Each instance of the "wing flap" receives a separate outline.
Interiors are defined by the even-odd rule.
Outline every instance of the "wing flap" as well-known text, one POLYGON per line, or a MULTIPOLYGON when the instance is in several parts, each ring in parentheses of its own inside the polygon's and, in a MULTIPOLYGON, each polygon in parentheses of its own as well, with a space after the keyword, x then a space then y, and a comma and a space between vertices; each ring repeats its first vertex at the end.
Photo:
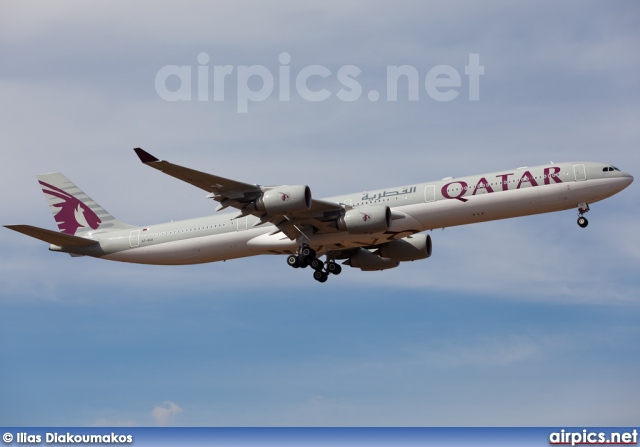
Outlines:
POLYGON ((5 225, 5 227, 12 230, 60 247, 88 247, 98 244, 98 241, 62 233, 29 225, 5 225))

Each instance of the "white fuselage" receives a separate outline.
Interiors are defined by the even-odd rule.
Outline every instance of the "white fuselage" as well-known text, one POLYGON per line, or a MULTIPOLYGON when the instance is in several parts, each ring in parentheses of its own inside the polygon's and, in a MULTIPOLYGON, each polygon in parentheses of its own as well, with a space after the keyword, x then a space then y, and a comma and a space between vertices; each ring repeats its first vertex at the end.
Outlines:
MULTIPOLYGON (((620 171, 609 171, 608 165, 597 163, 561 163, 444 180, 331 197, 325 200, 339 203, 347 208, 382 205, 390 207, 395 215, 388 232, 373 234, 350 234, 345 231, 320 232, 307 237, 309 246, 320 252, 349 248, 373 246, 422 231, 473 223, 577 208, 579 204, 593 203, 611 196, 625 188, 633 181, 633 177, 620 171)), ((116 261, 149 264, 196 264, 264 254, 278 254, 295 253, 301 241, 290 239, 271 224, 254 226, 259 220, 251 215, 235 219, 233 212, 218 215, 116 231, 94 231, 83 235, 99 241, 99 246, 87 249, 83 254, 116 261)))

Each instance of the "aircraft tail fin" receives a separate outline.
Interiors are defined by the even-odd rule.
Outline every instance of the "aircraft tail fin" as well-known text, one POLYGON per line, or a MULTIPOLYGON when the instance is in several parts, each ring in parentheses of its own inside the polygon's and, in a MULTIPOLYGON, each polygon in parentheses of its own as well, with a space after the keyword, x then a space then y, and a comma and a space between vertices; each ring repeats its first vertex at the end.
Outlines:
POLYGON ((57 172, 37 176, 52 213, 61 233, 68 235, 79 235, 94 230, 131 228, 132 226, 116 219, 62 174, 57 172))

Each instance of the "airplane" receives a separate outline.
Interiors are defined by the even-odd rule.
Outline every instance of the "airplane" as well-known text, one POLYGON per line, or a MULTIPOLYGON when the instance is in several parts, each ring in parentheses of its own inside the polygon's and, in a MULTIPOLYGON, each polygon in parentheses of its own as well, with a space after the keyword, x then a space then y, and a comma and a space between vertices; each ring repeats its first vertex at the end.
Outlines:
POLYGON ((341 274, 343 264, 364 271, 378 271, 397 267, 400 263, 429 258, 432 253, 432 240, 428 230, 577 208, 579 226, 583 228, 589 224, 584 215, 590 209, 589 205, 614 195, 630 185, 634 178, 613 165, 590 162, 570 162, 520 168, 458 178, 448 177, 440 181, 417 183, 320 199, 313 198, 308 185, 265 186, 237 181, 191 169, 159 159, 140 148, 134 148, 143 164, 204 190, 209 198, 219 203, 216 211, 234 207, 238 212, 145 226, 130 225, 115 218, 59 172, 36 176, 59 228, 59 232, 27 225, 5 225, 10 229, 49 243, 51 251, 131 263, 166 265, 198 264, 266 254, 287 255, 287 264, 294 268, 312 267, 313 278, 322 283, 331 275, 341 274))

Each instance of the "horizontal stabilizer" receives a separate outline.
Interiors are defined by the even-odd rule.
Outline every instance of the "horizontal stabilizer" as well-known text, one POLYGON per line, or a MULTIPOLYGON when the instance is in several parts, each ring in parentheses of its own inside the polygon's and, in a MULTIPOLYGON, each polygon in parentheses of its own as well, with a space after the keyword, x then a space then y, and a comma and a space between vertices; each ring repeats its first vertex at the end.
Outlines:
POLYGON ((99 243, 98 241, 62 233, 28 225, 5 225, 5 227, 48 243, 62 247, 88 247, 99 243))

